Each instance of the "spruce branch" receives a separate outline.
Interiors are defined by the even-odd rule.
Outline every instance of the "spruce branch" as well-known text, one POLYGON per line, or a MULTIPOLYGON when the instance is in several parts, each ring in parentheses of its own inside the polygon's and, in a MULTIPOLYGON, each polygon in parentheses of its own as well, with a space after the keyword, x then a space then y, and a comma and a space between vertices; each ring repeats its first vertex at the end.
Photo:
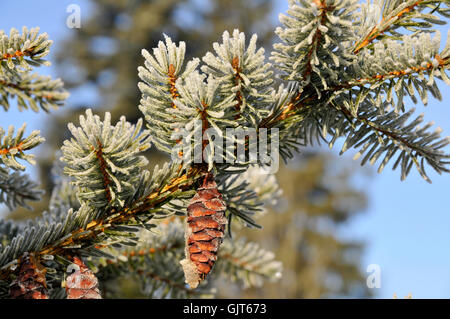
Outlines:
POLYGON ((281 194, 281 190, 274 175, 267 174, 261 166, 253 165, 243 172, 240 170, 233 170, 221 171, 216 177, 219 185, 219 189, 227 205, 227 214, 229 222, 228 232, 231 236, 232 221, 236 219, 248 227, 260 227, 255 220, 266 212, 267 205, 274 205, 277 201, 281 194))
POLYGON ((337 87, 338 91, 359 87, 362 97, 358 95, 357 100, 363 100, 369 91, 375 91, 377 95, 377 106, 381 107, 383 99, 394 105, 393 91, 396 95, 395 108, 398 113, 405 110, 403 100, 405 95, 409 95, 413 101, 417 101, 415 94, 417 90, 423 103, 427 105, 428 99, 427 92, 431 92, 434 97, 440 100, 441 96, 439 89, 434 78, 442 79, 446 84, 450 84, 446 71, 449 69, 449 55, 447 47, 439 53, 440 41, 440 33, 436 32, 435 38, 431 38, 430 34, 423 33, 418 36, 405 36, 401 38, 401 42, 390 40, 383 40, 375 44, 372 51, 365 50, 358 57, 358 62, 350 67, 350 73, 353 78, 337 87))
POLYGON ((75 179, 74 184, 80 188, 77 195, 81 202, 85 202, 95 207, 104 207, 110 205, 114 207, 122 207, 127 198, 133 191, 134 186, 139 179, 139 171, 147 164, 147 160, 142 156, 137 155, 150 147, 148 135, 148 131, 139 132, 143 121, 139 120, 136 126, 126 122, 125 117, 121 117, 120 121, 113 127, 110 122, 111 116, 107 111, 104 122, 89 109, 86 113, 86 117, 80 116, 80 127, 76 128, 71 122, 68 126, 74 137, 69 141, 65 141, 61 149, 63 156, 61 160, 67 163, 64 172, 75 179))
MULTIPOLYGON (((428 163, 438 172, 448 171, 446 156, 440 149, 448 144, 446 138, 439 140, 439 132, 429 133, 419 128, 415 129, 409 125, 399 131, 398 123, 386 119, 392 119, 401 112, 406 112, 402 98, 407 94, 416 102, 415 91, 418 92, 423 102, 427 104, 427 91, 440 100, 441 96, 434 77, 441 79, 446 83, 450 83, 447 75, 449 46, 448 42, 443 51, 439 53, 440 35, 438 31, 434 38, 425 33, 394 39, 383 39, 372 46, 372 50, 363 50, 345 69, 341 69, 341 81, 324 88, 319 92, 313 83, 307 84, 301 82, 301 78, 295 79, 291 88, 292 95, 272 109, 272 113, 260 123, 260 127, 278 127, 286 129, 306 143, 312 143, 316 136, 318 142, 325 140, 331 147, 339 136, 348 136, 355 142, 363 138, 371 131, 370 141, 378 141, 388 140, 388 155, 379 169, 380 172, 391 156, 399 149, 405 151, 402 175, 403 180, 414 163, 423 177, 428 180, 424 167, 424 162, 428 163), (331 142, 325 139, 326 134, 332 134, 331 142), (338 112, 330 110, 339 104, 338 112), (393 97, 393 90, 396 94, 396 102, 393 97), (394 106, 394 112, 390 112, 391 106, 394 106)), ((299 22, 301 14, 294 16, 291 12, 311 12, 310 5, 305 3, 300 6, 295 1, 290 4, 291 18, 287 18, 284 29, 279 29, 279 35, 286 44, 290 29, 299 22)), ((289 157, 296 144, 282 139, 281 147, 283 156, 289 157)), ((275 47, 289 58, 293 55, 283 43, 275 47)), ((273 57, 278 63, 289 60, 276 53, 273 57)), ((387 149, 378 149, 374 156, 372 162, 387 149)), ((421 117, 416 121, 412 121, 417 125, 422 121, 421 117)), ((380 145, 374 142, 373 151, 380 145)), ((346 45, 351 44, 351 38, 347 39, 346 45)), ((291 67, 293 74, 297 74, 295 68, 291 67)), ((446 11, 442 10, 438 12, 445 15, 446 11)), ((388 5, 393 8, 392 3, 388 5)))
POLYGON ((60 79, 52 80, 51 77, 45 76, 40 76, 36 74, 22 73, 15 73, 9 71, 0 76, 0 103, 6 111, 10 108, 9 99, 12 98, 17 97, 19 110, 31 108, 35 112, 39 112, 39 107, 46 112, 60 107, 70 94, 63 89, 63 83, 60 79))
POLYGON ((314 52, 317 48, 322 37, 322 31, 324 28, 321 30, 320 26, 323 26, 327 20, 327 12, 335 8, 331 7, 328 7, 325 0, 314 0, 313 3, 320 12, 318 16, 319 25, 313 34, 312 38, 310 41, 308 38, 308 42, 311 41, 311 46, 307 52, 305 58, 305 65, 304 70, 301 76, 302 76, 301 81, 303 81, 308 78, 312 71, 312 60, 314 52))
POLYGON ((134 195, 124 208, 107 212, 90 208, 83 204, 77 212, 70 208, 64 215, 59 211, 61 208, 46 213, 40 218, 23 228, 19 233, 12 237, 0 252, 0 278, 7 278, 15 268, 16 260, 20 254, 26 251, 34 252, 38 255, 70 256, 76 251, 88 256, 111 256, 102 252, 102 248, 115 244, 136 242, 137 238, 134 233, 130 238, 130 230, 134 232, 143 227, 152 227, 146 222, 154 216, 167 216, 166 212, 172 199, 187 196, 183 193, 191 188, 196 179, 200 177, 199 170, 195 168, 183 173, 178 171, 178 165, 166 165, 162 168, 156 167, 152 175, 144 174, 134 195))
POLYGON ((179 263, 184 254, 184 234, 182 225, 179 220, 175 220, 169 223, 161 223, 157 229, 157 233, 146 231, 141 231, 138 244, 134 247, 124 247, 111 254, 113 256, 118 256, 113 259, 102 258, 97 260, 98 276, 104 286, 109 287, 114 286, 117 278, 131 273, 133 279, 140 283, 141 291, 150 298, 176 298, 203 297, 211 293, 204 287, 194 290, 187 287, 184 282, 184 275, 179 263))
POLYGON ((24 153, 24 152, 33 148, 45 141, 43 137, 39 136, 40 131, 36 130, 32 131, 28 137, 23 137, 26 128, 26 124, 23 124, 14 137, 14 126, 9 126, 7 134, 5 135, 6 132, 0 127, 0 163, 10 168, 17 170, 25 170, 25 166, 21 165, 17 160, 18 159, 24 160, 33 165, 35 164, 34 155, 24 153))
MULTIPOLYGON (((184 285, 184 276, 177 262, 184 253, 184 225, 178 218, 168 223, 161 223, 157 229, 157 233, 145 231, 139 235, 140 240, 137 246, 124 248, 111 255, 118 256, 113 259, 102 258, 98 260, 98 276, 103 284, 129 273, 135 274, 135 278, 141 282, 143 293, 152 298, 171 298, 204 297, 215 293, 205 285, 200 285, 196 290, 188 288, 184 285)), ((218 253, 218 267, 213 278, 223 277, 232 281, 238 281, 242 284, 243 288, 258 287, 262 284, 262 280, 277 280, 281 271, 281 264, 274 260, 274 255, 262 249, 254 243, 250 243, 241 239, 234 242, 226 240, 218 253)))
POLYGON ((43 59, 48 53, 52 42, 46 33, 39 34, 39 28, 33 28, 29 30, 24 26, 21 35, 17 29, 12 28, 8 37, 3 30, 0 30, 0 103, 6 111, 9 109, 9 99, 17 97, 19 110, 30 108, 37 113, 39 109, 38 105, 46 112, 59 107, 69 95, 64 89, 61 79, 52 80, 49 76, 40 76, 36 74, 29 74, 33 67, 44 65, 50 65, 50 62, 43 59))
POLYGON ((32 209, 27 202, 30 201, 36 201, 40 200, 42 195, 44 191, 38 188, 39 185, 31 180, 27 174, 23 175, 16 171, 11 174, 6 174, 4 175, 0 173, 0 203, 5 203, 11 211, 18 206, 24 207, 28 209, 32 209))
POLYGON ((18 66, 23 70, 29 71, 33 68, 30 66, 49 65, 51 64, 43 59, 49 52, 52 41, 48 39, 47 33, 39 34, 39 28, 33 28, 30 30, 23 26, 21 35, 17 29, 11 28, 9 36, 2 30, 0 30, 0 74, 3 74, 5 68, 12 70, 17 66, 18 66))
POLYGON ((226 30, 222 37, 222 43, 215 42, 213 46, 215 53, 207 52, 202 59, 205 64, 200 68, 205 74, 212 75, 219 83, 221 93, 225 98, 233 94, 234 98, 236 114, 234 118, 244 125, 255 125, 259 119, 268 113, 267 107, 271 101, 271 85, 273 81, 272 77, 273 73, 270 63, 265 63, 264 49, 256 47, 257 36, 253 35, 246 47, 245 34, 235 29, 231 36, 226 30))
POLYGON ((403 27, 416 33, 430 28, 437 24, 445 24, 445 21, 440 20, 434 13, 442 14, 445 17, 449 17, 449 8, 441 8, 442 3, 448 6, 447 1, 404 0, 376 0, 371 3, 364 4, 362 8, 362 13, 363 20, 361 24, 361 29, 362 37, 354 45, 353 53, 357 54, 365 48, 369 48, 374 41, 378 39, 399 37, 400 33, 396 31, 399 28, 403 27), (429 9, 430 13, 424 13, 424 9, 429 9), (386 35, 390 32, 391 36, 386 35), (424 20, 419 22, 415 20, 424 20), (381 21, 377 21, 381 17, 381 21))
POLYGON ((221 274, 231 281, 239 282, 244 289, 251 287, 261 287, 265 280, 272 281, 276 281, 281 277, 282 269, 282 264, 274 259, 274 253, 261 248, 257 243, 249 242, 242 238, 241 239, 229 240, 224 242, 218 263, 218 268, 221 274))
MULTIPOLYGON (((296 136, 307 144, 312 144, 316 136, 319 144, 321 140, 325 141, 331 148, 335 143, 338 137, 347 137, 340 154, 353 147, 361 149, 355 156, 355 160, 365 153, 361 162, 362 166, 367 162, 373 164, 380 158, 384 157, 379 166, 378 172, 382 171, 386 165, 399 150, 400 154, 392 168, 401 167, 401 179, 404 180, 410 171, 411 167, 415 166, 424 179, 430 182, 425 170, 425 163, 429 164, 437 173, 448 172, 449 157, 441 149, 450 143, 450 138, 441 138, 440 134, 442 130, 438 128, 433 132, 427 131, 434 123, 429 123, 422 127, 418 126, 423 122, 423 114, 409 123, 406 123, 414 112, 413 108, 401 115, 394 111, 380 113, 376 105, 376 101, 372 94, 366 94, 365 98, 349 98, 347 94, 340 95, 323 100, 304 98, 302 103, 298 102, 294 104, 293 108, 280 122, 289 124, 296 117, 300 119, 301 125, 293 123, 296 136), (327 135, 331 136, 330 140, 326 139, 327 135)), ((388 109, 386 100, 380 108, 388 109)))
POLYGON ((194 59, 184 65, 186 46, 184 42, 180 42, 178 46, 167 36, 165 36, 165 43, 160 41, 157 48, 153 49, 153 55, 146 50, 142 50, 142 54, 145 59, 145 67, 138 67, 138 75, 142 81, 138 85, 142 95, 141 104, 139 108, 144 115, 148 123, 147 127, 150 132, 152 137, 152 141, 157 148, 170 154, 171 148, 178 142, 172 140, 174 125, 166 125, 174 122, 173 113, 168 110, 178 108, 174 102, 179 97, 178 88, 175 86, 177 81, 185 78, 196 69, 199 63, 199 59, 194 59))
MULTIPOLYGON (((200 141, 199 145, 197 140, 192 142, 193 149, 201 145, 202 155, 206 151, 208 155, 200 160, 209 164, 208 170, 211 170, 213 164, 214 149, 214 144, 212 143, 213 135, 217 134, 226 138, 226 128, 233 127, 237 127, 237 123, 233 119, 234 114, 230 111, 234 108, 234 96, 230 95, 223 99, 219 91, 220 82, 211 76, 207 76, 196 71, 187 77, 185 81, 178 80, 178 86, 180 94, 180 98, 175 101, 177 108, 174 112, 175 121, 174 126, 179 129, 185 128, 189 132, 199 130, 203 138, 209 128, 215 129, 213 133, 209 131, 207 135, 207 140, 200 141)), ((184 154, 183 158, 184 166, 190 165, 195 159, 195 154, 184 154)))
POLYGON ((283 42, 275 43, 271 58, 275 62, 275 66, 282 72, 282 77, 286 80, 298 82, 301 88, 309 84, 316 89, 319 96, 322 90, 339 83, 339 76, 343 68, 351 64, 355 56, 347 49, 347 44, 354 40, 353 22, 353 16, 359 2, 354 0, 338 1, 313 1, 291 0, 289 4, 287 15, 280 15, 280 20, 284 26, 276 28, 276 33, 283 42))
POLYGON ((437 173, 446 172, 450 172, 450 168, 448 168, 450 156, 445 154, 441 149, 450 144, 450 138, 441 138, 440 134, 442 130, 438 128, 433 132, 427 131, 434 123, 428 123, 422 127, 418 126, 423 122, 423 114, 419 116, 409 123, 406 123, 414 112, 414 108, 400 116, 395 112, 391 112, 381 115, 369 110, 362 111, 356 116, 343 107, 338 107, 339 110, 346 115, 346 120, 351 119, 356 119, 352 126, 357 126, 358 128, 349 131, 341 152, 342 153, 352 146, 361 150, 353 157, 356 159, 363 155, 362 165, 368 161, 373 165, 380 157, 385 156, 378 167, 378 173, 382 171, 387 163, 394 157, 395 153, 401 151, 392 169, 401 166, 401 179, 404 180, 410 171, 413 164, 421 175, 426 181, 431 182, 425 171, 424 163, 427 162, 437 173))
MULTIPOLYGON (((235 73, 234 80, 235 87, 239 87, 241 82, 242 81, 243 81, 242 77, 240 74, 242 71, 241 67, 238 65, 240 65, 240 61, 238 57, 234 57, 231 64, 234 72, 235 73)), ((243 102, 242 93, 238 90, 235 95, 235 99, 236 103, 235 108, 238 114, 235 117, 237 120, 240 116, 240 112, 243 102)))

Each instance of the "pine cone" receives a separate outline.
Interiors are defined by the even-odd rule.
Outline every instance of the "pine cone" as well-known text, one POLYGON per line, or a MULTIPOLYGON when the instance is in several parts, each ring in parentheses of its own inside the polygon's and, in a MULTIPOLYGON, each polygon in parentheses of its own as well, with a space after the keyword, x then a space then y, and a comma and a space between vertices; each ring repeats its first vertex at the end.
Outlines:
POLYGON ((192 288, 196 288, 201 280, 204 280, 212 268, 217 258, 217 254, 219 247, 223 240, 225 228, 227 222, 225 215, 226 205, 217 189, 217 185, 212 174, 208 173, 205 177, 202 185, 192 199, 187 209, 188 213, 186 227, 186 248, 185 250, 186 258, 180 262, 184 270, 186 281, 192 288))
POLYGON ((11 298, 20 299, 49 299, 46 283, 45 273, 45 269, 38 261, 33 254, 25 253, 20 259, 20 265, 18 277, 11 283, 9 291, 11 298))
POLYGON ((66 285, 67 299, 102 299, 98 286, 98 280, 89 268, 84 264, 82 260, 77 257, 73 257, 73 263, 77 266, 75 272, 68 276, 66 280, 66 285))

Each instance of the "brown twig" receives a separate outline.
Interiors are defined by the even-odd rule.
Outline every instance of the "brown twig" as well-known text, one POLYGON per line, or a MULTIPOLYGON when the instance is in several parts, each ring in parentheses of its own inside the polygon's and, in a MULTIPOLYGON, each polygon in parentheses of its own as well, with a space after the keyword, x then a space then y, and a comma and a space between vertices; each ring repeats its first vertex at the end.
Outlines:
POLYGON ((17 151, 18 152, 23 153, 23 148, 22 150, 23 142, 21 142, 17 145, 9 148, 1 149, 0 150, 0 155, 4 155, 10 153, 11 153, 12 150, 16 149, 17 151))
MULTIPOLYGON (((235 86, 239 86, 239 85, 242 80, 240 73, 242 70, 239 66, 240 61, 238 57, 236 55, 232 60, 232 67, 235 72, 234 79, 235 86)), ((242 99, 242 95, 239 89, 236 93, 235 99, 236 103, 235 105, 235 109, 238 113, 235 117, 236 120, 240 118, 240 112, 243 100, 242 99)))
POLYGON ((99 168, 103 177, 103 183, 105 191, 105 195, 107 199, 108 202, 111 202, 112 198, 110 188, 109 190, 109 185, 111 181, 106 170, 107 163, 106 162, 103 156, 103 146, 99 140, 97 140, 98 148, 99 149, 94 149, 97 158, 99 163, 99 168))
MULTIPOLYGON (((171 94, 173 99, 175 99, 179 97, 179 94, 175 84, 176 84, 177 78, 175 74, 175 68, 173 64, 170 64, 168 69, 169 85, 169 90, 171 94)), ((174 102, 172 102, 172 106, 173 108, 177 108, 174 102)))
POLYGON ((205 131, 209 128, 209 124, 207 119, 208 113, 207 115, 207 110, 209 106, 209 105, 206 104, 206 102, 202 101, 203 110, 198 110, 198 112, 199 112, 202 124, 202 155, 203 157, 203 152, 209 143, 208 140, 203 140, 203 138, 205 131))
POLYGON ((5 53, 1 56, 0 57, 0 61, 3 60, 11 58, 17 58, 23 56, 27 56, 32 57, 36 54, 33 52, 36 47, 34 46, 24 51, 18 50, 12 54, 5 53))

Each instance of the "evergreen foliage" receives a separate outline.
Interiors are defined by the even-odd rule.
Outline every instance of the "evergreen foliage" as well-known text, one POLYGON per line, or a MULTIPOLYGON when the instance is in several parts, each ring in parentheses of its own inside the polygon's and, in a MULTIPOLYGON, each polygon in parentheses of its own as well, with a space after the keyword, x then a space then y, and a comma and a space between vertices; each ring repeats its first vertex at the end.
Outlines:
POLYGON ((11 29, 9 36, 2 30, 0 34, 0 89, 1 103, 6 112, 9 108, 9 98, 17 97, 19 109, 27 109, 28 107, 37 112, 39 109, 38 104, 45 112, 58 108, 67 97, 68 93, 64 90, 62 81, 58 79, 53 80, 49 77, 30 73, 33 67, 44 65, 48 66, 50 63, 43 59, 48 53, 52 42, 46 33, 39 34, 39 28, 34 28, 30 30, 24 27, 21 35, 17 29, 11 29))
POLYGON ((223 34, 223 42, 220 44, 216 42, 213 46, 216 56, 209 51, 202 59, 206 65, 202 67, 202 71, 218 80, 221 88, 221 100, 233 99, 236 112, 235 118, 240 120, 240 125, 250 125, 255 126, 264 116, 268 114, 268 105, 272 102, 271 97, 271 85, 273 81, 272 77, 273 73, 270 63, 265 63, 264 47, 257 50, 257 34, 252 35, 247 47, 245 39, 245 34, 235 29, 231 38, 227 30, 223 34))
MULTIPOLYGON (((39 154, 37 165, 40 183, 46 192, 41 201, 30 203, 35 208, 32 212, 21 208, 9 213, 8 217, 19 220, 35 217, 47 209, 54 184, 53 176, 49 173, 56 158, 55 154, 60 148, 64 140, 70 137, 67 127, 68 122, 76 123, 80 115, 85 114, 86 106, 93 106, 97 114, 111 113, 113 124, 123 116, 134 125, 143 113, 135 106, 140 104, 141 95, 136 86, 136 68, 143 65, 141 52, 143 48, 151 52, 161 39, 161 33, 169 34, 174 42, 184 41, 188 44, 186 54, 187 61, 204 54, 223 31, 237 28, 246 33, 257 32, 260 45, 268 47, 273 37, 272 24, 273 26, 272 12, 274 4, 273 0, 207 0, 208 6, 196 0, 175 0, 157 1, 139 0, 131 2, 121 1, 89 0, 90 9, 83 12, 83 21, 82 28, 70 29, 70 35, 61 39, 54 51, 56 72, 64 79, 65 87, 74 94, 79 91, 89 90, 92 94, 79 94, 72 100, 71 105, 46 120, 44 134, 46 138, 46 151, 39 154), (186 22, 185 17, 195 17, 196 24, 186 22)), ((142 155, 153 158, 149 163, 150 168, 157 164, 162 165, 167 159, 156 147, 152 147, 142 155)))
POLYGON ((113 127, 110 122, 111 118, 110 114, 106 112, 104 122, 89 109, 86 113, 86 117, 80 116, 80 127, 76 128, 71 122, 68 126, 74 137, 71 141, 65 141, 62 151, 62 160, 68 164, 64 167, 64 173, 74 178, 76 187, 78 185, 77 195, 80 202, 92 206, 101 208, 106 206, 119 207, 123 206, 124 200, 132 194, 134 186, 139 182, 141 170, 147 163, 146 158, 136 155, 150 147, 147 130, 141 133, 142 120, 135 126, 127 122, 124 117, 113 127))
MULTIPOLYGON (((273 88, 272 65, 265 61, 263 49, 258 48, 255 35, 247 44, 245 35, 237 30, 223 33, 223 42, 212 44, 215 52, 185 63, 186 46, 182 41, 177 45, 167 35, 151 53, 143 49, 145 67, 139 67, 141 98, 140 109, 146 120, 132 124, 123 117, 114 125, 108 112, 103 121, 89 109, 79 120, 79 126, 68 124, 72 137, 63 142, 59 172, 64 173, 54 190, 48 213, 22 224, 1 222, 0 269, 0 295, 13 297, 29 293, 7 290, 11 283, 22 289, 24 267, 45 267, 45 284, 41 271, 30 280, 30 293, 45 286, 51 296, 64 296, 64 285, 71 297, 72 281, 66 282, 66 271, 75 264, 82 268, 73 273, 91 278, 93 292, 97 296, 97 282, 85 264, 98 265, 99 276, 107 281, 121 273, 132 271, 142 280, 144 293, 152 297, 190 297, 207 288, 207 281, 202 281, 197 292, 185 286, 179 262, 191 239, 199 220, 203 220, 202 229, 217 230, 211 241, 198 239, 204 249, 218 266, 212 270, 246 286, 260 286, 262 279, 278 279, 281 273, 281 264, 274 260, 274 255, 253 243, 232 237, 231 223, 235 216, 246 226, 255 226, 262 207, 280 195, 274 176, 267 176, 267 184, 261 187, 261 176, 249 170, 264 168, 262 149, 257 147, 260 162, 238 161, 239 142, 228 134, 227 128, 253 129, 261 139, 264 129, 278 128, 280 132, 280 156, 287 161, 301 147, 322 139, 332 147, 338 137, 345 137, 342 153, 351 147, 359 149, 362 164, 380 161, 379 172, 397 155, 393 167, 399 167, 404 180, 414 165, 427 181, 426 164, 439 172, 448 172, 449 156, 442 151, 450 139, 440 137, 440 131, 429 132, 430 125, 420 126, 423 117, 408 121, 414 111, 405 107, 403 97, 407 94, 413 98, 416 90, 425 104, 428 90, 436 98, 440 97, 436 79, 448 82, 449 44, 439 53, 439 34, 432 38, 428 27, 440 22, 436 15, 448 16, 448 1, 377 1, 360 6, 356 0, 290 0, 288 13, 279 17, 283 25, 275 31, 282 42, 275 44, 271 59, 285 85, 273 88), (148 171, 146 157, 140 154, 149 148, 151 143, 170 156, 176 150, 180 157, 148 171), (207 136, 205 140, 191 140, 191 145, 201 151, 200 159, 177 148, 180 140, 172 135, 182 130, 207 136), (208 218, 186 215, 186 210, 201 189, 206 207, 198 210, 199 214, 221 213, 208 218), (234 161, 223 164, 214 156, 217 135, 233 143, 223 158, 234 161), (223 236, 223 211, 228 222, 228 235, 220 249, 212 243, 223 236), (410 34, 399 33, 403 27, 414 32, 410 34), (214 187, 203 188, 208 178, 214 187), (177 215, 184 219, 185 227, 181 227, 177 215), (148 232, 156 227, 160 234, 148 232)), ((20 106, 37 109, 31 98, 47 111, 68 97, 57 80, 28 77, 31 67, 41 65, 51 42, 34 28, 30 33, 25 28, 21 36, 15 29, 7 36, 2 34, 1 60, 3 100, 16 94, 20 106), (9 73, 17 77, 13 85, 8 85, 9 73)), ((14 128, 10 127, 6 136, 4 130, 0 131, 1 177, 0 189, 8 189, 0 199, 12 207, 39 196, 34 184, 14 172, 25 169, 16 159, 33 162, 32 156, 24 153, 44 141, 37 131, 23 139, 24 126, 14 135, 14 128), (17 193, 21 186, 30 187, 26 193, 17 193)), ((245 138, 241 143, 248 152, 252 146, 245 138)), ((208 279, 209 269, 201 274, 202 280, 208 279)))
POLYGON ((27 203, 27 201, 33 201, 40 200, 40 196, 43 192, 34 181, 31 180, 28 175, 20 173, 16 171, 11 174, 0 174, 0 201, 6 204, 10 210, 15 209, 17 205, 19 205, 31 209, 31 207, 27 203))

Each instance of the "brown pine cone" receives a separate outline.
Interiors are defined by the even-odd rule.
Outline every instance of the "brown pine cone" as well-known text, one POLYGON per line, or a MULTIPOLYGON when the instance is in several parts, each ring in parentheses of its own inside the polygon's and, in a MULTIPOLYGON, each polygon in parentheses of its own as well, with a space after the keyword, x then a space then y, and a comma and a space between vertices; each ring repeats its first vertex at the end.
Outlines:
POLYGON ((72 274, 67 277, 65 286, 67 294, 67 299, 102 299, 98 286, 98 280, 89 268, 84 264, 82 260, 77 257, 73 257, 73 262, 75 266, 75 270, 72 274))
POLYGON ((186 248, 185 250, 186 258, 180 262, 184 270, 186 281, 192 288, 196 288, 201 280, 204 280, 211 270, 217 258, 217 254, 219 247, 223 240, 225 228, 227 223, 225 215, 226 205, 217 189, 217 185, 212 174, 207 172, 202 185, 192 199, 187 209, 186 238, 186 248))
POLYGON ((34 254, 24 253, 19 262, 20 264, 18 277, 11 283, 9 291, 11 298, 20 299, 49 299, 46 283, 45 273, 45 269, 38 261, 35 257, 34 254))

